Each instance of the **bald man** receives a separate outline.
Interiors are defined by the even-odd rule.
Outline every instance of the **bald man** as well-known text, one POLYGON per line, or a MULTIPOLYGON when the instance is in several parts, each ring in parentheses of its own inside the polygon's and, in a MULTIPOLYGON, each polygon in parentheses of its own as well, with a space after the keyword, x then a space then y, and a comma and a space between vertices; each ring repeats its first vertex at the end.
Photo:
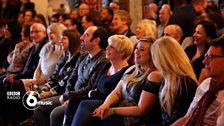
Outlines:
POLYGON ((173 25, 169 25, 165 27, 164 32, 163 31, 164 36, 170 36, 177 40, 180 44, 182 39, 183 33, 181 27, 177 25, 171 24, 173 25))
POLYGON ((164 30, 168 23, 172 13, 170 9, 170 6, 168 4, 164 4, 159 11, 159 19, 160 23, 157 27, 157 37, 161 37, 164 30))

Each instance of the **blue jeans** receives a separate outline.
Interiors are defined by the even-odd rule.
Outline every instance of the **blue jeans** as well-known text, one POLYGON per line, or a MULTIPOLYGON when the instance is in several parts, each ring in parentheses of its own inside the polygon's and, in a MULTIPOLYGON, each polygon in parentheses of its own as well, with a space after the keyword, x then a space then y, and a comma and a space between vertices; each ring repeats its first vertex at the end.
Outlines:
POLYGON ((98 125, 107 126, 124 126, 124 118, 121 116, 117 115, 113 115, 103 120, 98 119, 100 118, 92 117, 91 114, 92 112, 101 105, 102 105, 104 101, 98 100, 83 100, 79 105, 77 110, 75 114, 72 122, 72 126, 94 126, 98 125))

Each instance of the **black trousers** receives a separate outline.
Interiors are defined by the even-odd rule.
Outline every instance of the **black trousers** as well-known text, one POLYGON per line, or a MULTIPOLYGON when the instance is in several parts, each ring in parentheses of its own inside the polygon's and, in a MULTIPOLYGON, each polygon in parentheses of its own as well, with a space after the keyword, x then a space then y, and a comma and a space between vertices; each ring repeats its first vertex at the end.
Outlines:
POLYGON ((28 110, 23 106, 22 99, 25 93, 26 93, 23 82, 20 80, 15 80, 11 83, 7 82, 3 82, 5 75, 2 75, 0 78, 0 103, 2 107, 0 109, 0 124, 3 123, 3 125, 8 125, 10 124, 14 126, 18 126, 20 122, 24 121, 24 120, 32 115, 33 112, 28 110), (8 97, 10 92, 20 92, 19 99, 9 99, 8 97))

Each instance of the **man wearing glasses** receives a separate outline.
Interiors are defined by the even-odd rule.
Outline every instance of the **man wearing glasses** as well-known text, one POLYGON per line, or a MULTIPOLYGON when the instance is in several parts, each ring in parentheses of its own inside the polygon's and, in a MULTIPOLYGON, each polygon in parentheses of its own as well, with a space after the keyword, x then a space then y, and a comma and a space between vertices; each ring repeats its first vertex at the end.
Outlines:
POLYGON ((221 39, 217 39, 212 42, 211 41, 210 47, 206 54, 203 62, 205 65, 206 73, 209 78, 205 79, 200 85, 198 88, 193 101, 192 102, 190 107, 188 110, 187 114, 174 123, 173 126, 185 125, 186 126, 200 126, 208 125, 211 126, 223 126, 224 124, 224 40, 223 38, 221 39))

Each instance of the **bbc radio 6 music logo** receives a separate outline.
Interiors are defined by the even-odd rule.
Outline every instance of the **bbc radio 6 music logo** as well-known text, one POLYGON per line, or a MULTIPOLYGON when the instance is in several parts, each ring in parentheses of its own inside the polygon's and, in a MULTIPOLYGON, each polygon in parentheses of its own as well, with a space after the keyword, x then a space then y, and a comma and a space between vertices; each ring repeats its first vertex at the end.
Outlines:
POLYGON ((7 99, 10 100, 19 100, 20 98, 20 92, 18 91, 7 91, 7 99))
POLYGON ((38 101, 37 96, 38 98, 38 94, 37 93, 33 91, 31 91, 27 92, 24 96, 23 95, 22 102, 25 108, 27 108, 29 110, 34 110, 38 108, 39 106, 44 105, 52 105, 52 101, 48 100, 40 101, 38 101))

